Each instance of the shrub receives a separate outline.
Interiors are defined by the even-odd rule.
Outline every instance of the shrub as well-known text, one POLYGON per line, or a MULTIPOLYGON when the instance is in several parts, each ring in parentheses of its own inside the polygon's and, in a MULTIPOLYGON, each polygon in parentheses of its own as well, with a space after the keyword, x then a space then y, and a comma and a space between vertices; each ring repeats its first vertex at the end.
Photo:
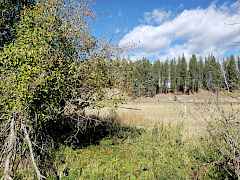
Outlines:
MULTIPOLYGON (((12 169, 18 168, 16 165, 24 159, 31 159, 34 168, 39 179, 42 178, 40 170, 46 175, 51 169, 51 149, 56 147, 56 142, 49 132, 51 127, 58 126, 59 124, 64 125, 66 104, 70 104, 75 105, 81 112, 87 107, 97 108, 97 106, 104 107, 103 101, 110 86, 108 82, 107 64, 106 55, 93 38, 89 34, 84 19, 84 12, 79 13, 78 22, 74 21, 67 21, 71 16, 63 17, 63 13, 68 11, 63 3, 64 2, 54 1, 40 1, 35 6, 31 6, 22 10, 19 22, 16 26, 16 36, 15 41, 5 46, 1 52, 0 57, 0 99, 1 127, 0 140, 2 152, 1 162, 5 168, 4 173, 5 178, 15 175, 12 169), (43 168, 38 169, 38 165, 43 168)), ((83 0, 80 4, 82 11, 89 11, 83 0)), ((77 127, 78 121, 85 120, 85 117, 75 119, 77 127)))

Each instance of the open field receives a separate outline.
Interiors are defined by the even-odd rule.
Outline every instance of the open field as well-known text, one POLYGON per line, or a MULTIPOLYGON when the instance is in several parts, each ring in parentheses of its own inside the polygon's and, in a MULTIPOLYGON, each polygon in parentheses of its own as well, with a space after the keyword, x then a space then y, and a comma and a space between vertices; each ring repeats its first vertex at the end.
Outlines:
MULTIPOLYGON (((92 145, 86 148, 77 150, 73 150, 69 148, 63 148, 57 155, 57 157, 66 156, 65 163, 59 165, 59 172, 64 172, 67 168, 69 175, 62 178, 64 179, 129 179, 133 180, 144 179, 148 180, 157 179, 219 179, 219 177, 224 177, 210 162, 218 161, 221 157, 214 148, 212 141, 205 136, 207 122, 220 117, 218 110, 224 110, 226 113, 240 110, 240 105, 237 98, 234 98, 223 95, 219 98, 219 106, 216 105, 216 96, 207 94, 197 94, 199 95, 185 96, 186 95, 177 96, 178 101, 174 101, 174 95, 163 95, 153 98, 145 98, 137 99, 121 106, 117 112, 117 117, 120 122, 131 127, 136 127, 143 130, 136 135, 126 134, 126 138, 111 137, 103 139, 99 145, 92 145)), ((106 116, 107 112, 103 112, 101 116, 106 116)))
MULTIPOLYGON (((128 128, 119 129, 116 134, 107 136, 101 140, 98 144, 91 144, 83 148, 73 148, 62 146, 55 154, 55 166, 62 180, 88 179, 93 180, 107 179, 106 180, 118 179, 142 180, 193 179, 224 179, 227 172, 222 172, 214 166, 212 162, 216 162, 223 157, 218 154, 211 139, 208 138, 206 131, 208 122, 220 117, 222 112, 226 114, 234 112, 240 111, 240 106, 238 96, 232 97, 220 94, 218 102, 215 95, 204 92, 194 95, 177 95, 177 101, 175 101, 175 95, 162 95, 152 98, 140 98, 128 101, 127 103, 120 106, 116 113, 117 121, 128 128)), ((33 179, 31 170, 24 172, 20 172, 19 179, 33 179)), ((103 117, 106 117, 113 112, 105 110, 98 114, 103 117)), ((56 179, 54 177, 49 179, 56 179)))
POLYGON ((186 126, 185 133, 202 133, 206 126, 206 121, 207 121, 215 116, 218 116, 217 112, 217 108, 221 108, 225 111, 230 111, 233 109, 240 109, 240 97, 235 93, 233 97, 222 94, 217 98, 215 94, 212 94, 208 92, 203 92, 193 95, 159 95, 153 98, 141 98, 131 101, 124 105, 119 108, 117 112, 119 120, 124 123, 128 125, 133 125, 141 127, 152 127, 156 124, 163 123, 175 123, 182 123, 186 126))

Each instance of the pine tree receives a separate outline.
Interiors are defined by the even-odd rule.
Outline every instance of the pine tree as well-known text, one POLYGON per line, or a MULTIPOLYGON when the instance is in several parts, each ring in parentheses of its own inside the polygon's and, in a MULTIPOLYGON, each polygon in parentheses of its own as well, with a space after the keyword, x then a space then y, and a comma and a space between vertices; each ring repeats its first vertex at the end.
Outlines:
POLYGON ((169 62, 170 61, 166 60, 163 65, 163 75, 162 73, 163 81, 163 89, 164 93, 167 93, 169 88, 170 74, 169 62))
POLYGON ((204 88, 204 64, 203 59, 204 58, 200 57, 198 63, 198 78, 199 88, 204 88))
POLYGON ((158 60, 154 62, 153 65, 153 70, 152 68, 153 73, 154 85, 156 90, 156 94, 160 93, 161 81, 161 73, 162 75, 161 68, 161 64, 160 60, 158 60))
POLYGON ((237 67, 239 75, 240 78, 240 57, 236 58, 238 59, 237 63, 237 67))
POLYGON ((176 87, 177 91, 180 91, 180 79, 181 81, 180 76, 181 60, 181 57, 178 57, 176 67, 176 87))
POLYGON ((170 78, 171 82, 170 80, 171 84, 171 91, 174 92, 176 91, 177 85, 177 71, 176 60, 174 59, 172 59, 170 63, 170 78))
POLYGON ((182 58, 179 58, 178 63, 178 90, 184 93, 186 89, 187 72, 187 63, 184 55, 183 54, 182 58))
POLYGON ((147 96, 151 96, 155 95, 156 90, 154 88, 154 82, 152 69, 152 65, 149 60, 145 59, 143 59, 142 63, 143 75, 143 79, 144 95, 147 96))
POLYGON ((221 68, 221 66, 219 62, 217 62, 216 58, 212 55, 210 55, 207 59, 205 65, 205 76, 206 86, 208 90, 212 90, 214 91, 219 88, 222 87, 223 83, 223 78, 221 68))
POLYGON ((239 83, 239 79, 237 70, 237 66, 235 61, 235 57, 233 56, 231 56, 226 62, 225 60, 224 66, 225 68, 226 76, 230 90, 236 89, 238 87, 239 83))
POLYGON ((140 96, 151 96, 155 94, 156 90, 154 85, 154 81, 152 69, 152 64, 146 58, 142 58, 144 59, 135 62, 134 64, 135 68, 134 67, 133 77, 134 81, 135 81, 139 82, 140 92, 140 96))
POLYGON ((193 92, 198 92, 198 65, 196 55, 192 55, 192 56, 189 63, 189 89, 193 92))

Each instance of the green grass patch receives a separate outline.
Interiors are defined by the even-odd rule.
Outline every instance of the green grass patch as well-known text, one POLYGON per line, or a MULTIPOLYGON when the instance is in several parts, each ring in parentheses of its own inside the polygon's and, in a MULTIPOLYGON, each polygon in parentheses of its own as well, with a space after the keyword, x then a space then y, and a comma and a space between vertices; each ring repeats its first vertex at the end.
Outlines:
POLYGON ((62 179, 107 179, 111 180, 114 179, 164 179, 190 179, 197 175, 203 179, 211 179, 215 177, 211 175, 211 166, 201 171, 201 166, 203 163, 212 161, 215 156, 214 151, 211 153, 208 142, 202 138, 196 139, 184 139, 182 133, 183 127, 179 126, 171 127, 173 126, 160 125, 162 126, 157 126, 153 129, 144 131, 141 135, 133 137, 133 136, 126 138, 119 138, 115 137, 102 140, 99 145, 93 145, 83 149, 74 150, 68 147, 63 147, 56 155, 57 159, 56 163, 59 169, 62 179))
MULTIPOLYGON (((114 130, 114 134, 101 140, 100 143, 76 149, 76 147, 62 146, 55 153, 55 160, 54 165, 57 169, 57 173, 61 180, 84 180, 88 179, 93 180, 123 180, 127 179, 134 180, 163 180, 174 179, 179 180, 184 179, 226 179, 226 175, 221 168, 217 167, 214 162, 221 160, 218 151, 213 148, 211 139, 207 137, 194 137, 186 138, 184 134, 184 125, 172 125, 160 124, 151 129, 140 130, 135 128, 122 128, 114 130)), ((35 174, 30 166, 20 171, 14 179, 36 179, 35 174)), ((56 180, 56 175, 48 178, 49 179, 56 180)))

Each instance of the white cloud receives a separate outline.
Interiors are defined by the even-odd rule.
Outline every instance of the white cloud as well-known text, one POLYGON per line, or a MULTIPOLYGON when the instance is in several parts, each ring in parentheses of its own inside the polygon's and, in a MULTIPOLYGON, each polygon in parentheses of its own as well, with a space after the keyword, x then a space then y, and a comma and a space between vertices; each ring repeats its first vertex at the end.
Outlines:
MULTIPOLYGON (((147 54, 162 57, 169 57, 178 56, 184 54, 188 56, 192 54, 207 55, 211 53, 221 55, 236 48, 231 45, 235 42, 240 42, 240 24, 231 25, 235 23, 240 23, 240 17, 239 4, 235 3, 236 4, 217 6, 213 4, 206 9, 200 8, 182 11, 179 15, 158 25, 139 25, 129 32, 120 40, 119 45, 121 47, 136 49, 143 54, 147 54)), ((150 18, 148 19, 155 22, 157 18, 150 18)), ((159 18, 160 23, 161 18, 159 18)))
POLYGON ((144 21, 142 22, 149 24, 160 24, 166 20, 171 16, 171 12, 170 11, 166 11, 159 9, 155 9, 151 12, 145 12, 144 15, 144 21))

